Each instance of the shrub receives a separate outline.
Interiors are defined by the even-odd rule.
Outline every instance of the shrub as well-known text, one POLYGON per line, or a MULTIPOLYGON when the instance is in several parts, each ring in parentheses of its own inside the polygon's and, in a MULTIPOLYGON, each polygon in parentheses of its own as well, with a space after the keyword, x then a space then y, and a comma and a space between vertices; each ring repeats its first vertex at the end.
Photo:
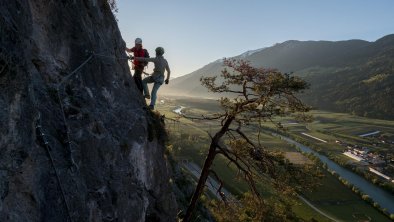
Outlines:
POLYGON ((363 195, 362 194, 362 199, 366 201, 369 201, 370 199, 369 195, 365 195, 367 194, 363 195))

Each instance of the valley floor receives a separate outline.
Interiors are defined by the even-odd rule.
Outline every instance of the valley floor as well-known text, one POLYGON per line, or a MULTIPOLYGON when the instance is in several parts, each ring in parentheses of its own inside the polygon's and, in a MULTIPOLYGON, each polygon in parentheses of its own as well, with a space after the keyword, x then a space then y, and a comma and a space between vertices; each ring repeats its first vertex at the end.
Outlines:
MULTIPOLYGON (((378 130, 384 132, 385 140, 393 139, 394 132, 394 121, 373 120, 342 114, 319 111, 311 112, 315 119, 309 124, 299 123, 293 118, 284 118, 279 120, 287 129, 286 133, 306 141, 309 145, 333 159, 357 166, 358 162, 342 154, 347 147, 337 141, 348 144, 370 144, 370 151, 379 153, 383 152, 389 157, 393 157, 393 148, 391 144, 379 142, 379 138, 360 137, 359 135, 378 130)), ((218 103, 213 100, 162 97, 157 107, 158 111, 165 115, 167 128, 170 134, 170 141, 175 159, 181 162, 189 162, 201 167, 204 160, 204 154, 208 148, 209 138, 208 133, 216 132, 217 124, 211 121, 193 121, 189 119, 182 118, 174 111, 196 116, 219 111, 218 103)), ((316 191, 301 193, 301 198, 293 208, 294 212, 301 218, 305 220, 330 221, 390 221, 388 217, 384 215, 362 199, 350 189, 342 184, 338 179, 327 172, 326 177, 321 181, 322 185, 316 191)), ((234 180, 236 174, 220 157, 215 163, 214 168, 225 182, 226 192, 238 195, 247 190, 247 185, 239 180, 234 180)), ((267 148, 282 151, 287 158, 298 163, 307 162, 307 158, 297 155, 297 150, 291 145, 267 133, 259 135, 267 148)), ((386 182, 380 178, 377 178, 377 183, 386 182)), ((266 124, 264 126, 272 129, 274 125, 266 124)), ((270 195, 270 188, 267 188, 267 195, 270 195)))

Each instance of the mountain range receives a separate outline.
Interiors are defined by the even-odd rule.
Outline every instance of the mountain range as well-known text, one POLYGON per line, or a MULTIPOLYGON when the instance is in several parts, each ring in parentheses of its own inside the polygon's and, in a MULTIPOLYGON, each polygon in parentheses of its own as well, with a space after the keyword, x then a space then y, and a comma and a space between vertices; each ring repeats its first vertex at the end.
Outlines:
MULTIPOLYGON (((275 68, 283 72, 290 73, 300 76, 310 83, 310 88, 300 96, 305 103, 319 109, 340 112, 345 112, 367 117, 385 119, 394 119, 394 73, 394 34, 390 34, 372 42, 361 40, 331 41, 301 41, 291 40, 268 47, 246 52, 233 58, 241 59, 250 61, 253 66, 269 68, 275 68)), ((207 91, 199 82, 201 76, 212 76, 219 75, 223 67, 221 58, 189 74, 171 80, 170 87, 162 87, 161 94, 195 96, 215 98, 220 97, 207 91)))

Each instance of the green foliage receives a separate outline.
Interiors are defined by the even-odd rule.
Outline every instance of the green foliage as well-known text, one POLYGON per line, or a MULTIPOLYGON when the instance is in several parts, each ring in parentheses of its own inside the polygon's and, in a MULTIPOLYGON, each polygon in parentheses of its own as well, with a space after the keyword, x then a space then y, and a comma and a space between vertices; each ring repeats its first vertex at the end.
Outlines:
POLYGON ((271 199, 263 200, 258 198, 250 193, 245 193, 243 197, 239 201, 226 203, 219 201, 212 201, 209 207, 212 213, 217 221, 227 222, 240 221, 258 222, 267 221, 298 221, 298 220, 293 213, 290 206, 279 203, 278 199, 271 199))
POLYGON ((365 63, 359 63, 347 69, 338 69, 338 71, 317 73, 306 78, 312 85, 311 90, 306 92, 302 97, 305 102, 321 109, 352 113, 360 116, 387 119, 394 119, 394 114, 391 107, 394 107, 394 102, 389 95, 394 94, 394 48, 385 51, 379 57, 372 57, 365 63))
POLYGON ((374 76, 373 76, 368 79, 361 81, 366 84, 370 84, 380 82, 388 78, 389 76, 389 74, 378 74, 374 76))
POLYGON ((364 194, 363 196, 362 194, 362 199, 369 202, 371 199, 369 196, 369 195, 364 194))

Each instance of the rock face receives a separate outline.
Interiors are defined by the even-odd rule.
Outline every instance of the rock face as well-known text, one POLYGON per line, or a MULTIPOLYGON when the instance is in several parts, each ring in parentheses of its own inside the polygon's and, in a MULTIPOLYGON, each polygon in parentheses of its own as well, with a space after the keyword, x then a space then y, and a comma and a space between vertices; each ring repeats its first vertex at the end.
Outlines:
POLYGON ((151 112, 144 109, 145 103, 132 80, 124 51, 125 44, 122 39, 115 20, 108 5, 105 0, 5 0, 0 2, 0 221, 175 221, 176 203, 169 182, 169 168, 164 157, 163 133, 161 122, 151 112), (80 64, 84 65, 72 73, 80 64))

